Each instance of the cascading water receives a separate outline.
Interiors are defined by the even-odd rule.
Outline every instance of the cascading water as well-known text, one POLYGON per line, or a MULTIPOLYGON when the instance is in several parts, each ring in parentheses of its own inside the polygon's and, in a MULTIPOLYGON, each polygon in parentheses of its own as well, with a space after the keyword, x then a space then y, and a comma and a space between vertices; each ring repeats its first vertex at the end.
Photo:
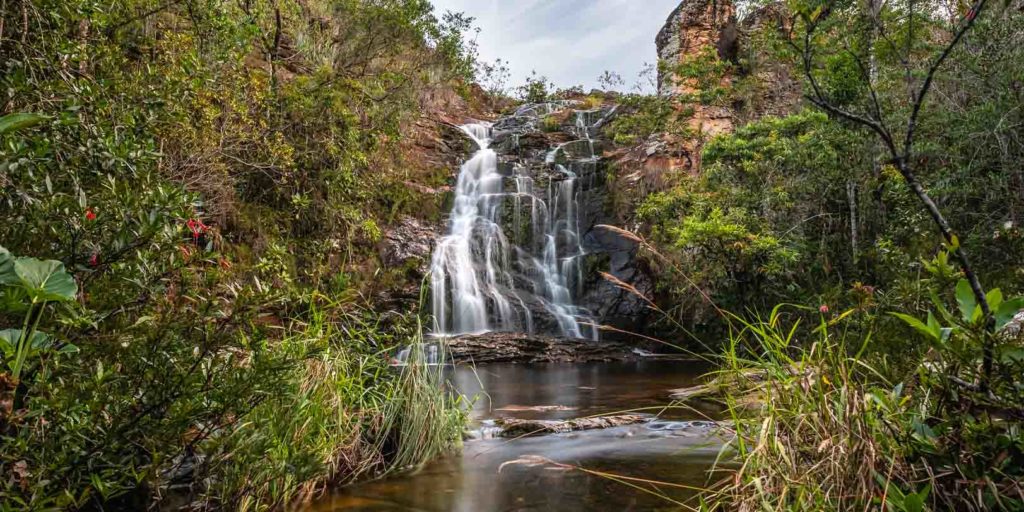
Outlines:
POLYGON ((490 124, 471 124, 461 127, 479 147, 477 153, 463 165, 458 177, 448 234, 440 240, 433 254, 431 269, 432 300, 436 334, 465 334, 486 332, 493 329, 510 330, 516 326, 518 319, 507 294, 514 286, 509 270, 509 244, 497 220, 502 194, 503 178, 498 171, 497 154, 489 148, 490 124), (491 323, 490 311, 496 312, 496 326, 491 323))
MULTIPOLYGON (((574 303, 582 287, 582 265, 585 254, 581 239, 579 218, 580 172, 596 161, 590 136, 587 113, 577 119, 577 131, 585 148, 560 146, 548 154, 543 177, 534 168, 521 162, 501 166, 496 152, 491 148, 492 126, 485 123, 469 124, 461 128, 480 148, 461 168, 457 181, 454 201, 446 235, 440 240, 433 254, 431 269, 432 305, 435 322, 432 334, 442 336, 507 331, 534 333, 542 316, 551 320, 553 332, 567 337, 597 339, 597 331, 587 313, 574 303), (571 159, 559 151, 574 154, 571 159)), ((558 105, 531 105, 516 115, 535 119, 564 106, 558 105)))

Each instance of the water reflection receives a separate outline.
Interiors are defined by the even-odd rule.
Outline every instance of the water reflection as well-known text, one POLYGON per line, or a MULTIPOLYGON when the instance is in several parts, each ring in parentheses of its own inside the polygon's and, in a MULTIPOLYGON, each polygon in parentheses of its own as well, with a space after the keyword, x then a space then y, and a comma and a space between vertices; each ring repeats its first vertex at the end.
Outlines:
MULTIPOLYGON (((481 512, 486 511, 512 511, 675 510, 680 506, 647 493, 601 477, 556 467, 509 463, 527 456, 542 456, 558 462, 621 475, 698 486, 707 484, 707 470, 717 456, 720 442, 706 424, 687 422, 704 419, 715 412, 671 409, 660 416, 672 422, 512 440, 488 439, 467 441, 463 452, 436 461, 417 474, 351 487, 314 505, 312 511, 354 510, 373 511, 392 510, 481 512)), ((646 362, 640 363, 532 366, 500 365, 457 370, 452 378, 465 394, 479 396, 471 413, 475 429, 495 418, 563 419, 616 412, 632 408, 665 406, 668 390, 691 385, 703 369, 690 363, 646 362)), ((666 492, 671 499, 684 502, 694 493, 676 488, 666 492)))

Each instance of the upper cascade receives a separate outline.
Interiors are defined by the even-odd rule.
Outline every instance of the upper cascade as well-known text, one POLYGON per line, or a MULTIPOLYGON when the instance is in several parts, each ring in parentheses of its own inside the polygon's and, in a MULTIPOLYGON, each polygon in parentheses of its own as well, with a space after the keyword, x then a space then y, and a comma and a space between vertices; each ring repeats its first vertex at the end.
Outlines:
POLYGON ((496 123, 471 123, 460 128, 475 142, 479 150, 460 168, 447 230, 434 249, 431 265, 431 294, 434 319, 433 335, 447 336, 498 331, 555 334, 573 338, 598 339, 598 328, 590 312, 578 304, 583 291, 585 250, 580 220, 581 196, 594 186, 599 158, 591 132, 602 125, 611 112, 607 109, 573 110, 571 101, 524 105, 496 123), (555 113, 570 111, 574 120, 564 131, 577 138, 539 152, 522 151, 519 137, 538 132, 541 122, 555 113))

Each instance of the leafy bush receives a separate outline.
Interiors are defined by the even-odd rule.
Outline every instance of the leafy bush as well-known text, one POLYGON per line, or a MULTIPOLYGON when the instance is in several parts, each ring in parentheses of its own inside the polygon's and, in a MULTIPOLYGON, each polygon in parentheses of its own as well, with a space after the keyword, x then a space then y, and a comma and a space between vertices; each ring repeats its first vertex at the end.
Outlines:
POLYGON ((828 280, 834 265, 849 261, 850 251, 841 224, 846 208, 842 178, 846 168, 841 151, 856 135, 832 126, 822 114, 806 112, 784 118, 767 118, 711 140, 704 148, 704 172, 696 177, 684 176, 673 189, 649 196, 637 210, 638 216, 651 226, 652 240, 661 252, 687 271, 687 280, 670 275, 661 284, 684 323, 718 323, 713 317, 700 317, 702 298, 691 293, 690 280, 709 292, 712 299, 726 309, 765 308, 784 300, 804 301, 827 291, 818 285, 828 280))
MULTIPOLYGON (((15 267, 40 267, 79 288, 35 296, 30 309, 0 309, 0 328, 30 326, 3 334, 4 362, 12 374, 0 373, 0 404, 10 408, 0 432, 0 500, 13 508, 146 508, 152 500, 180 492, 211 503, 260 509, 277 505, 325 483, 421 462, 454 440, 451 403, 434 401, 437 411, 420 419, 437 428, 438 438, 401 457, 388 449, 355 451, 352 467, 338 463, 339 447, 376 446, 412 423, 410 408, 392 412, 384 397, 402 401, 404 377, 390 373, 384 353, 412 340, 409 319, 389 323, 368 312, 359 286, 369 280, 381 228, 397 213, 406 175, 397 143, 427 88, 459 88, 472 74, 474 50, 461 39, 469 20, 460 15, 435 16, 428 0, 192 2, 43 0, 32 3, 20 38, 0 37, 1 86, 8 93, 3 112, 30 112, 0 118, 0 242, 13 253, 47 260, 16 259, 15 267), (333 417, 338 431, 311 436, 264 467, 247 445, 284 449, 302 436, 305 421, 333 417), (294 412, 287 422, 276 423, 266 402, 294 412), (79 348, 72 358, 52 353, 79 348)), ((36 289, 20 280, 3 288, 3 305, 22 302, 18 288, 36 289)), ((22 1, 0 5, 2 19, 21 19, 22 1)), ((0 256, 5 285, 9 275, 6 249, 0 256)))
POLYGON ((516 89, 518 98, 525 103, 544 103, 550 99, 554 90, 554 84, 549 81, 547 77, 538 75, 535 70, 526 80, 525 84, 516 89))

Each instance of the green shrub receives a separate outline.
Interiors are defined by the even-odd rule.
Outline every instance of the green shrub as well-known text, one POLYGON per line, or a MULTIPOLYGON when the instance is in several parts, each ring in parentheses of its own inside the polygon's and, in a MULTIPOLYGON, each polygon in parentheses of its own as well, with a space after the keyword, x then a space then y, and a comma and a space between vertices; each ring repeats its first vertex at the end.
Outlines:
MULTIPOLYGON (((404 207, 398 194, 408 176, 398 151, 402 123, 414 115, 425 88, 457 87, 471 77, 473 49, 460 38, 469 20, 459 15, 435 16, 430 2, 304 1, 193 2, 44 0, 0 5, 2 20, 21 19, 22 6, 30 8, 22 38, 0 37, 1 86, 8 96, 3 111, 30 113, 0 118, 0 240, 12 253, 56 262, 79 290, 34 304, 30 312, 0 308, 0 330, 21 327, 29 316, 32 326, 15 336, 5 330, 14 358, 0 375, 0 407, 12 406, 0 430, 1 509, 102 508, 144 509, 162 495, 181 462, 203 462, 187 478, 194 497, 238 506, 243 474, 255 475, 248 508, 278 507, 302 489, 421 461, 452 439, 450 404, 422 421, 436 422, 439 440, 406 457, 366 450, 351 468, 325 453, 328 443, 373 444, 395 432, 409 410, 394 412, 353 397, 401 397, 399 377, 389 373, 383 354, 413 340, 406 320, 394 326, 367 312, 359 293, 369 289, 381 229, 404 207), (337 433, 321 432, 264 467, 242 441, 278 449, 302 435, 302 424, 331 416, 337 433), (32 350, 36 323, 59 347, 80 349, 72 358, 32 350), (296 414, 281 423, 268 412, 270 401, 296 414), (330 332, 306 330, 314 313, 330 332), (323 313, 324 292, 339 293, 323 313)), ((14 287, 3 288, 4 305, 14 287)))

